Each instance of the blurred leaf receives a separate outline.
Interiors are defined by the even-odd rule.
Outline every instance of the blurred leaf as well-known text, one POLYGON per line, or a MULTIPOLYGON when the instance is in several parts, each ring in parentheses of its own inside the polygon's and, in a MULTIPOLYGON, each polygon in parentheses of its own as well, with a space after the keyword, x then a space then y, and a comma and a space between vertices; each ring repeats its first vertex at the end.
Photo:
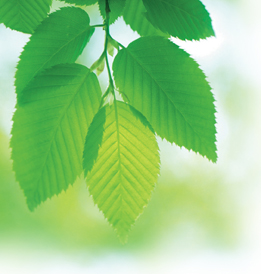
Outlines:
POLYGON ((220 174, 220 170, 208 172, 202 165, 200 169, 184 167, 181 172, 186 174, 185 178, 180 178, 180 173, 176 170, 177 177, 172 170, 163 170, 157 186, 157 191, 154 192, 151 200, 142 218, 138 219, 135 228, 131 233, 130 240, 136 246, 138 242, 142 246, 149 245, 156 242, 160 244, 164 241, 170 241, 179 248, 187 248, 178 246, 181 240, 182 245, 187 243, 190 247, 194 244, 200 244, 200 248, 205 243, 210 243, 219 246, 230 246, 236 243, 238 235, 238 212, 232 192, 224 175, 220 174), (197 236, 197 240, 192 238, 197 236))

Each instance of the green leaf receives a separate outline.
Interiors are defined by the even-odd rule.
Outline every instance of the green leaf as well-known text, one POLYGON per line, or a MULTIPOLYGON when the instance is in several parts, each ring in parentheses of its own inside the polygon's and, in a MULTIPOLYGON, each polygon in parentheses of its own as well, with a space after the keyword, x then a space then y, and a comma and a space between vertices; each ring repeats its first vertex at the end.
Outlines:
POLYGON ((86 5, 87 6, 92 5, 96 3, 97 3, 98 0, 59 0, 70 4, 74 4, 82 6, 86 5))
POLYGON ((198 40, 202 38, 206 38, 215 35, 212 26, 211 19, 208 12, 205 8, 201 1, 197 0, 142 0, 147 10, 147 18, 155 27, 159 29, 163 32, 178 38, 185 40, 194 40, 192 39, 198 40))
POLYGON ((74 63, 83 50, 94 31, 94 29, 89 26, 90 20, 88 14, 80 8, 72 7, 66 7, 53 13, 40 24, 31 37, 20 57, 20 60, 17 67, 16 78, 15 84, 19 100, 20 93, 35 76, 44 69, 60 63, 74 63))
POLYGON ((162 35, 162 32, 157 29, 149 22, 145 16, 146 9, 145 8, 143 4, 142 0, 126 0, 126 4, 123 13, 123 18, 126 24, 130 26, 133 31, 137 31, 139 35, 143 36, 154 35, 162 35))
POLYGON ((113 67, 115 82, 120 91, 133 107, 140 111, 148 120, 158 135, 172 143, 173 141, 178 145, 197 152, 215 162, 217 158, 215 140, 215 111, 213 94, 204 74, 200 69, 197 64, 188 54, 173 43, 168 40, 161 37, 144 37, 136 40, 120 51, 118 53, 114 60, 113 67))
POLYGON ((37 205, 63 190, 67 189, 68 185, 72 184, 82 171, 82 154, 87 130, 94 116, 98 110, 101 98, 101 91, 96 75, 87 68, 81 65, 75 64, 65 64, 52 67, 36 77, 25 89, 13 118, 14 123, 13 125, 11 142, 12 152, 13 166, 17 179, 27 198, 27 203, 30 210, 33 210, 37 205))
POLYGON ((32 33, 42 20, 47 17, 48 12, 50 11, 50 6, 53 0, 37 0, 39 1, 31 0, 0 0, 0 23, 4 23, 6 27, 8 27, 14 30, 20 31, 26 33, 32 33))
MULTIPOLYGON (((109 22, 110 24, 114 23, 117 18, 122 15, 123 10, 126 2, 126 0, 109 0, 110 14, 110 18, 109 22)), ((98 0, 99 8, 102 18, 105 19, 106 15, 105 8, 106 8, 105 4, 105 0, 98 0)))
POLYGON ((159 158, 158 147, 154 133, 147 121, 139 112, 130 106, 122 102, 116 101, 111 105, 107 105, 99 110, 92 123, 87 134, 84 151, 84 158, 83 165, 89 191, 97 205, 109 222, 115 229, 122 242, 126 242, 128 233, 138 216, 142 213, 150 198, 159 174, 159 158))

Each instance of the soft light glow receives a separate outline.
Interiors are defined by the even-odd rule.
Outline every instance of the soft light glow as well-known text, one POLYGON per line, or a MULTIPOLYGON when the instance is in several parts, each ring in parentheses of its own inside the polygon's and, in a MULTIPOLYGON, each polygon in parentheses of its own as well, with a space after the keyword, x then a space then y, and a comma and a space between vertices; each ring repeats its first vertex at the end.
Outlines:
POLYGON ((222 34, 220 34, 215 37, 211 37, 204 40, 196 41, 184 41, 177 38, 173 38, 171 39, 174 43, 178 45, 187 52, 194 57, 201 57, 213 54, 222 44, 224 40, 222 34))

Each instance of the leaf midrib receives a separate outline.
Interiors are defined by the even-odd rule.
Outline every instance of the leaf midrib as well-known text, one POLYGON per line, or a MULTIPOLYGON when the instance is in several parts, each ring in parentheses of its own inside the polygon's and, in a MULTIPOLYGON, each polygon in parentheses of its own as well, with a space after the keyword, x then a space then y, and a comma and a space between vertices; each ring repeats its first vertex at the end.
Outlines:
POLYGON ((135 54, 132 54, 130 50, 129 52, 126 47, 125 49, 141 67, 151 78, 155 83, 158 87, 164 94, 172 104, 173 106, 183 118, 186 122, 191 128, 195 134, 199 137, 200 141, 203 142, 203 140, 201 140, 201 138, 184 116, 182 112, 176 107, 175 102, 172 101, 169 97, 167 93, 161 87, 157 81, 146 68, 147 67, 143 67, 141 62, 140 62, 135 58, 135 54))
MULTIPOLYGON (((118 163, 119 169, 118 169, 120 176, 121 178, 123 173, 122 170, 121 165, 122 165, 121 161, 121 157, 120 140, 120 129, 118 115, 118 110, 116 97, 114 95, 114 102, 113 102, 115 114, 115 118, 117 134, 117 145, 118 151, 119 165, 118 163)), ((121 181, 120 184, 120 203, 123 204, 123 199, 122 190, 123 186, 121 181)), ((120 215, 122 216, 122 209, 120 215)))
POLYGON ((188 11, 184 10, 176 5, 173 4, 175 3, 170 3, 164 0, 158 0, 163 3, 164 3, 168 6, 173 7, 175 9, 177 9, 184 13, 193 18, 197 21, 200 22, 200 21, 196 16, 189 13, 188 11))
POLYGON ((53 136, 50 142, 50 144, 48 150, 46 154, 46 157, 43 164, 41 169, 42 169, 41 173, 38 179, 37 178, 36 186, 34 192, 35 194, 38 189, 38 187, 40 183, 43 173, 45 169, 47 160, 49 155, 50 155, 51 148, 54 142, 55 138, 56 135, 59 128, 61 124, 61 122, 68 111, 77 94, 79 94, 79 92, 90 74, 90 71, 88 71, 87 75, 83 77, 83 79, 82 83, 80 83, 78 88, 77 88, 75 93, 72 98, 69 102, 67 107, 65 109, 58 122, 55 130, 54 131, 53 136))
MULTIPOLYGON (((18 91, 20 92, 25 89, 28 84, 29 83, 30 83, 35 76, 44 69, 46 64, 56 55, 65 47, 74 40, 75 40, 85 32, 89 32, 87 31, 93 28, 89 25, 88 26, 87 28, 86 28, 76 36, 74 36, 74 38, 68 41, 61 47, 50 56, 42 65, 39 69, 35 71, 35 72, 32 76, 24 86, 23 88, 18 91)), ((47 66, 46 69, 48 68, 47 66)), ((21 57, 22 59, 22 56, 21 57)))

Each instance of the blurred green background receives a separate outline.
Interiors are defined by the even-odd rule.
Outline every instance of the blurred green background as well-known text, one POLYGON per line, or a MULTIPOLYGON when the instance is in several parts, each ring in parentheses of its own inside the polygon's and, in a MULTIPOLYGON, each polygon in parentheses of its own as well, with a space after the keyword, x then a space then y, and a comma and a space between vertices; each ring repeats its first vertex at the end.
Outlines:
MULTIPOLYGON (((14 74, 19 55, 29 36, 6 28, 0 24, 0 274, 19 273, 33 274, 44 273, 143 273, 178 273, 183 274, 206 273, 261 273, 261 180, 260 142, 261 132, 260 104, 261 100, 260 84, 261 62, 261 24, 260 13, 261 3, 257 0, 203 0, 211 15, 217 37, 198 42, 189 42, 175 41, 196 59, 208 77, 216 99, 217 115, 217 129, 218 163, 214 164, 196 154, 177 147, 159 139, 161 154, 161 173, 150 203, 133 228, 126 245, 121 245, 114 232, 92 201, 82 178, 65 192, 41 205, 32 213, 27 209, 25 199, 12 171, 9 144, 12 117, 15 107, 14 74)), ((78 61, 89 66, 98 58, 103 48, 102 31, 98 29, 78 61)), ((120 19, 112 26, 111 35, 126 45, 137 37, 120 19)), ((87 9, 92 19, 91 24, 101 22, 96 5, 87 9)), ((99 76, 104 91, 106 87, 106 71, 99 76)), ((53 9, 57 8, 61 3, 54 2, 53 9)))

